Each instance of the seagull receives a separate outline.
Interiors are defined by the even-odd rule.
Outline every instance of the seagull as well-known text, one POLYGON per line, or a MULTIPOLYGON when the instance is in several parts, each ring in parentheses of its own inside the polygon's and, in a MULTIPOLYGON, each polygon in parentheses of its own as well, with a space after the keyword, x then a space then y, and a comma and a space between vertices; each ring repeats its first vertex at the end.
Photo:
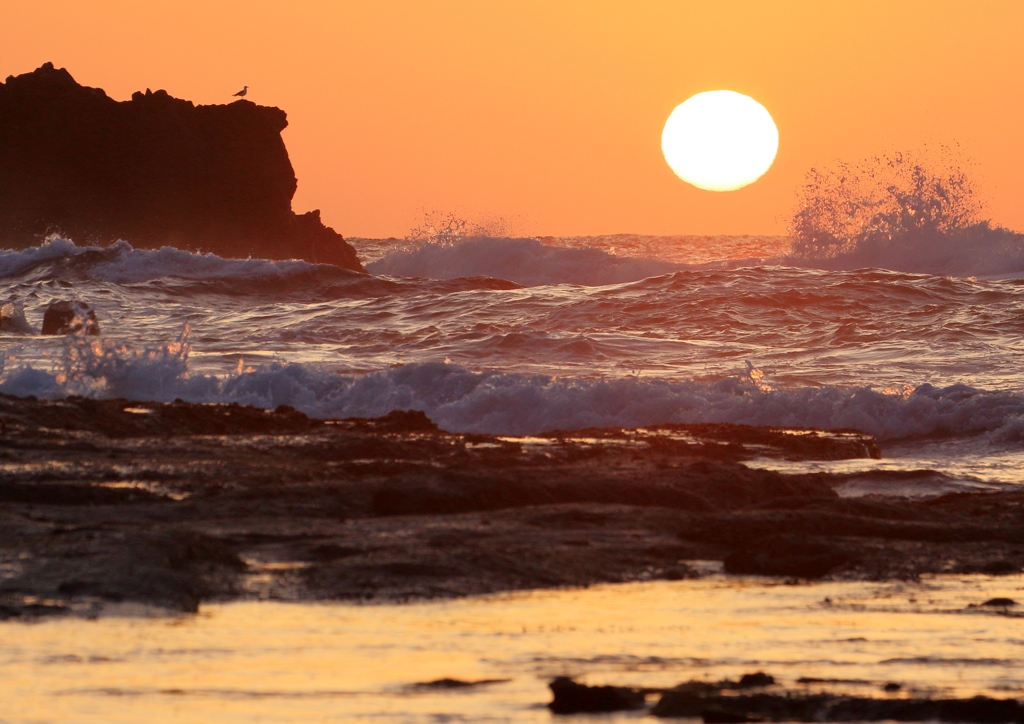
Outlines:
POLYGON ((233 96, 238 97, 245 97, 247 93, 247 89, 248 87, 247 85, 243 87, 243 89, 233 95, 233 96))

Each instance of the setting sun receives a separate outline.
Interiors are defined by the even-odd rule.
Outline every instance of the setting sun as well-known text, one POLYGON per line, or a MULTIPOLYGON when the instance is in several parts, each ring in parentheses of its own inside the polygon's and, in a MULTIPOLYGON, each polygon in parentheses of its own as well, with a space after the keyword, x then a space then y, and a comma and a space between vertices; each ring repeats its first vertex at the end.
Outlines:
POLYGON ((675 108, 666 122, 662 136, 662 150, 668 164, 681 179, 699 188, 714 191, 731 191, 753 183, 769 169, 775 158, 778 147, 778 130, 770 114, 761 104, 748 96, 727 90, 715 90, 696 94, 675 108))

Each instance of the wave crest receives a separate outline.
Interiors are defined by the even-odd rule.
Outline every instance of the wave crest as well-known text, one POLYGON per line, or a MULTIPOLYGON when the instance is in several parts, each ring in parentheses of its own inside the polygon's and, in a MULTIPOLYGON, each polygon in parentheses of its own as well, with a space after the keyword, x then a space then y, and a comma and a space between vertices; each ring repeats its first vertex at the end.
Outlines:
POLYGON ((47 239, 39 246, 22 249, 0 249, 0 279, 28 276, 39 278, 54 278, 72 281, 85 279, 123 284, 139 283, 171 277, 196 281, 213 280, 265 280, 321 272, 340 278, 363 278, 363 275, 327 265, 319 265, 297 259, 282 261, 259 259, 227 259, 212 253, 193 252, 166 246, 159 249, 135 249, 125 240, 106 246, 79 246, 70 240, 55 236, 47 239))
POLYGON ((789 260, 799 264, 831 269, 875 267, 907 272, 953 275, 1003 274, 1024 271, 1024 236, 993 225, 982 217, 982 205, 971 178, 949 149, 942 149, 937 157, 928 159, 905 153, 884 155, 856 164, 841 162, 833 169, 809 170, 790 227, 794 249, 789 260))
POLYGON ((495 371, 475 372, 447 362, 418 363, 365 374, 340 374, 318 365, 273 363, 222 377, 188 372, 189 347, 186 330, 178 340, 162 347, 133 350, 108 340, 69 339, 61 369, 51 372, 27 366, 2 368, 0 393, 57 398, 73 394, 147 401, 237 402, 271 409, 285 403, 319 418, 376 417, 394 410, 419 409, 448 431, 524 435, 553 430, 592 427, 635 427, 663 423, 727 422, 774 426, 858 429, 884 441, 928 435, 988 435, 994 441, 1015 445, 1024 439, 1024 395, 1010 391, 988 391, 961 385, 939 388, 924 384, 913 389, 893 390, 835 386, 771 389, 760 383, 755 369, 715 382, 625 378, 597 379, 518 374, 495 371))
POLYGON ((620 257, 596 248, 569 248, 546 245, 536 239, 516 238, 472 237, 458 240, 431 240, 414 249, 398 251, 366 266, 369 272, 377 274, 445 280, 459 278, 483 276, 506 280, 528 286, 559 284, 572 284, 584 286, 598 286, 631 282, 679 270, 679 265, 657 260, 620 257))

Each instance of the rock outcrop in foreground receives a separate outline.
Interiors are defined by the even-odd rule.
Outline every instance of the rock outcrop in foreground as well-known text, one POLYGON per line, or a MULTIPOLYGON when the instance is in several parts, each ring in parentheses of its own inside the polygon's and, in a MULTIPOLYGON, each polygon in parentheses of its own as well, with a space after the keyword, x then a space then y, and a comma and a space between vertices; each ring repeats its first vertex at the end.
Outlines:
MULTIPOLYGON (((420 411, 394 411, 379 419, 317 420, 285 405, 271 411, 242 406, 70 398, 50 401, 0 395, 0 454, 6 467, 0 479, 0 561, 15 562, 0 571, 0 619, 52 615, 99 615, 120 601, 188 612, 211 600, 407 600, 655 579, 678 580, 705 575, 708 561, 721 561, 725 572, 757 573, 794 579, 909 580, 930 572, 1014 574, 1024 569, 1024 491, 952 494, 929 500, 841 498, 833 488, 850 480, 848 474, 789 475, 742 465, 751 458, 796 460, 857 459, 878 451, 870 437, 854 433, 707 424, 553 432, 526 439, 442 432, 420 411)), ((598 692, 598 704, 630 708, 643 702, 628 693, 598 692)), ((980 604, 994 615, 1016 615, 1014 600, 996 598, 980 604)), ((590 693, 568 685, 563 693, 579 707, 596 706, 590 693)), ((766 686, 770 679, 754 676, 739 681, 743 687, 766 686)))
POLYGON ((211 251, 226 257, 297 258, 363 271, 354 250, 332 229, 322 224, 318 211, 297 215, 290 208, 298 184, 280 133, 287 125, 285 111, 240 100, 227 105, 198 106, 160 91, 135 92, 130 101, 116 102, 99 89, 80 86, 67 71, 48 63, 31 73, 9 77, 0 86, 0 246, 32 246, 49 233, 61 233, 80 243, 105 243, 123 238, 138 247, 173 246, 184 249, 211 251))

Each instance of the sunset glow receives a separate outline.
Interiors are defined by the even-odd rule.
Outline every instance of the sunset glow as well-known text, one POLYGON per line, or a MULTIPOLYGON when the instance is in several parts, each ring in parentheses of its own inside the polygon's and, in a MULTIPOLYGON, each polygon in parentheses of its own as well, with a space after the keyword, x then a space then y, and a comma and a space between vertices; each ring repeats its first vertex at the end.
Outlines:
POLYGON ((10 1, 4 6, 0 88, 0 720, 89 724, 370 721, 379 724, 607 722, 1024 722, 1024 543, 1024 375, 1020 370, 1024 282, 1024 1, 802 0, 707 2, 601 0, 10 1))
POLYGON ((12 4, 4 18, 5 39, 0 48, 4 75, 29 72, 47 60, 67 69, 84 85, 100 87, 120 101, 149 86, 198 103, 227 103, 246 84, 248 101, 285 108, 290 123, 284 137, 299 179, 295 210, 321 209, 325 222, 347 236, 403 236, 429 209, 451 210, 468 217, 514 217, 525 234, 775 234, 784 233, 796 186, 810 167, 930 143, 959 143, 981 171, 992 217, 1011 228, 1022 228, 1024 86, 1024 46, 1017 37, 1024 24, 1024 3, 885 2, 872 0, 854 5, 803 1, 714 3, 584 1, 481 3, 462 0, 273 4, 183 2, 148 4, 106 0, 94 3, 12 4), (660 133, 671 110, 694 93, 722 87, 750 96, 767 106, 782 132, 784 149, 770 173, 738 194, 710 194, 677 181, 660 152, 660 133))

